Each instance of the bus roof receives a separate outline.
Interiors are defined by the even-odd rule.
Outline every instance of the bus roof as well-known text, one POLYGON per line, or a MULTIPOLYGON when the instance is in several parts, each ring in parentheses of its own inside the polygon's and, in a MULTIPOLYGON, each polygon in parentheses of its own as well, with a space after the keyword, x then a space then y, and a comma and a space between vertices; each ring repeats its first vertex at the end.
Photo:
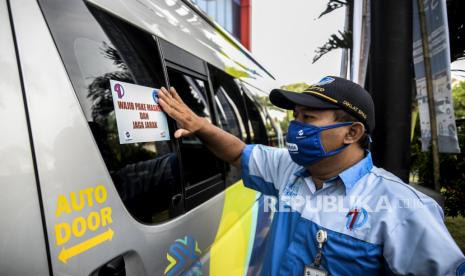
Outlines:
POLYGON ((253 58, 249 51, 242 46, 239 42, 220 26, 214 22, 194 4, 187 0, 87 0, 93 4, 179 47, 204 60, 214 66, 223 70, 229 74, 262 90, 267 93, 278 84, 273 76, 253 58))

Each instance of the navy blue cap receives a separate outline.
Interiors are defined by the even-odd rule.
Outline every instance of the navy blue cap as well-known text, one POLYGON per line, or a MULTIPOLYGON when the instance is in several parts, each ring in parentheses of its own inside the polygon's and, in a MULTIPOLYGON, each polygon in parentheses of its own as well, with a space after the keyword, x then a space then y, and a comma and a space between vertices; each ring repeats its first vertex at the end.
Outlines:
POLYGON ((375 126, 375 115, 374 104, 371 95, 361 86, 349 80, 343 78, 332 76, 326 76, 317 83, 309 86, 305 91, 300 93, 278 89, 272 90, 269 97, 272 104, 284 109, 293 110, 297 104, 317 109, 343 109, 364 124, 367 131, 371 134, 375 126))

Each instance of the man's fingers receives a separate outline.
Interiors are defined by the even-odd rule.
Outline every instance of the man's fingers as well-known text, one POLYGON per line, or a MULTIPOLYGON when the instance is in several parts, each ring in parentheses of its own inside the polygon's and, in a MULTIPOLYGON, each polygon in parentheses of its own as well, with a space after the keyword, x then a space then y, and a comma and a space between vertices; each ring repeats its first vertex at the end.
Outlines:
POLYGON ((162 97, 159 97, 159 104, 162 108, 164 112, 169 114, 169 116, 171 112, 171 108, 165 101, 162 97))
POLYGON ((167 100, 172 98, 172 96, 171 95, 165 87, 161 87, 160 92, 161 90, 160 96, 166 99, 165 101, 169 101, 167 100))
POLYGON ((175 134, 175 138, 192 135, 194 131, 198 128, 196 119, 198 117, 184 104, 174 88, 171 86, 170 91, 166 90, 163 86, 160 90, 159 102, 164 111, 171 117, 178 122, 181 127, 185 127, 185 129, 179 129, 175 134))
MULTIPOLYGON (((175 109, 179 112, 182 112, 183 110, 183 104, 182 100, 177 100, 180 99, 178 95, 178 99, 174 97, 172 93, 165 88, 163 86, 160 90, 163 92, 161 93, 162 99, 164 99, 166 103, 170 105, 171 108, 175 109)), ((178 94, 175 91, 176 95, 178 94)))
POLYGON ((189 130, 183 129, 182 128, 177 130, 176 130, 174 134, 175 138, 177 138, 177 139, 182 137, 186 137, 192 135, 192 132, 188 131, 189 130))
POLYGON ((174 99, 171 94, 166 88, 163 87, 160 89, 162 93, 161 94, 162 97, 164 97, 166 102, 170 102, 170 101, 174 100, 174 99))
POLYGON ((181 103, 184 103, 180 96, 179 95, 174 87, 170 87, 170 91, 172 95, 174 98, 175 99, 181 103))
POLYGON ((160 90, 162 92, 160 93, 159 94, 159 98, 161 99, 173 109, 177 110, 178 112, 182 112, 182 107, 180 103, 175 99, 172 96, 163 86, 160 90))
POLYGON ((166 93, 167 91, 167 89, 163 86, 159 89, 163 92, 166 93))
POLYGON ((181 119, 182 113, 177 110, 178 109, 173 108, 173 106, 166 102, 166 99, 164 98, 159 97, 159 102, 164 112, 166 112, 166 113, 177 121, 178 121, 181 119))

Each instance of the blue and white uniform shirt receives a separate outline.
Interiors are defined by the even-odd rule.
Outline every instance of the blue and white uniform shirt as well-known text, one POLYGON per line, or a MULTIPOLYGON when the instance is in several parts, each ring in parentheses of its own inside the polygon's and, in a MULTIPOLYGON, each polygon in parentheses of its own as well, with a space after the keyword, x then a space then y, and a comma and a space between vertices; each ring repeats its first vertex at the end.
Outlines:
POLYGON ((335 177, 323 183, 323 187, 318 190, 305 169, 292 161, 287 150, 257 145, 248 145, 244 150, 242 156, 242 173, 245 186, 269 196, 265 199, 264 212, 275 212, 261 275, 303 275, 304 266, 312 264, 318 251, 316 232, 321 229, 327 232, 328 238, 322 249, 322 266, 329 271, 330 275, 370 275, 389 274, 438 275, 465 275, 465 257, 445 227, 443 211, 435 201, 406 184, 392 174, 373 165, 370 152, 364 159, 335 177))

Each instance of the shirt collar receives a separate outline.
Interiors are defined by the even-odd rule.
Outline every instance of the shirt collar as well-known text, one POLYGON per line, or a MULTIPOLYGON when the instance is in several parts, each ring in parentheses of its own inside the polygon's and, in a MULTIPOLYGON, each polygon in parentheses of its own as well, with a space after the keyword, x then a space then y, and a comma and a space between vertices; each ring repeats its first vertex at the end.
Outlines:
MULTIPOLYGON (((342 180, 343 184, 344 184, 346 189, 346 193, 350 191, 359 180, 368 173, 370 172, 373 167, 373 164, 371 154, 368 150, 365 157, 357 163, 351 167, 340 173, 339 175, 328 180, 325 182, 332 181, 338 179, 342 180)), ((306 168, 302 167, 294 173, 295 176, 304 178, 310 176, 310 174, 306 168)))
POLYGON ((300 167, 299 170, 298 170, 293 174, 296 176, 301 177, 305 177, 303 178, 310 176, 310 174, 306 168, 302 167, 300 167))
POLYGON ((351 167, 340 173, 339 176, 343 182, 346 188, 346 192, 350 191, 359 180, 368 173, 370 172, 373 167, 372 159, 371 154, 368 150, 365 158, 361 160, 357 163, 351 167))

